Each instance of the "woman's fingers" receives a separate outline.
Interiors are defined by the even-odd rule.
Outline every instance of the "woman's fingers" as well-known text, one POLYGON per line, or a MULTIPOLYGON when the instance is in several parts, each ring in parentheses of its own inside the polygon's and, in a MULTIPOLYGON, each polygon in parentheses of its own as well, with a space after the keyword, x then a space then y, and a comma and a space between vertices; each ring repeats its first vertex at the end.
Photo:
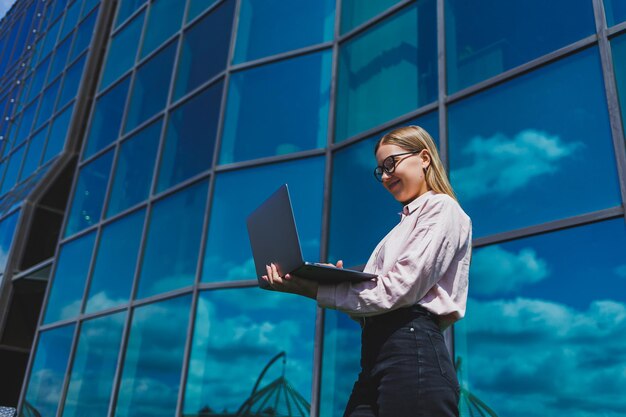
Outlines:
POLYGON ((343 268, 343 261, 341 260, 339 260, 336 265, 337 268, 343 268))

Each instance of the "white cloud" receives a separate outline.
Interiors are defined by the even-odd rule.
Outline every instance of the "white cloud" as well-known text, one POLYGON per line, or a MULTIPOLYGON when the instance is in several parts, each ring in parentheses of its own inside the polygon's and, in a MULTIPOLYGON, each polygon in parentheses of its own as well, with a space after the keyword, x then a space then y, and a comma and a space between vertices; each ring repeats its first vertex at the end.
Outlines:
POLYGON ((472 160, 471 164, 452 171, 451 178, 456 190, 466 199, 471 199, 496 194, 507 196, 526 186, 533 180, 543 176, 558 171, 560 161, 570 157, 585 145, 580 141, 568 143, 564 143, 559 136, 532 129, 527 129, 520 132, 512 138, 500 133, 488 138, 477 136, 471 139, 462 151, 463 157, 472 160))
POLYGON ((0 0, 0 18, 3 18, 11 7, 15 2, 17 0, 0 0))
POLYGON ((472 261, 472 284, 470 288, 471 293, 484 295, 507 294, 518 290, 524 286, 539 282, 549 276, 550 272, 546 261, 538 257, 534 249, 530 248, 521 249, 518 253, 510 252, 498 245, 494 245, 476 251, 472 261))

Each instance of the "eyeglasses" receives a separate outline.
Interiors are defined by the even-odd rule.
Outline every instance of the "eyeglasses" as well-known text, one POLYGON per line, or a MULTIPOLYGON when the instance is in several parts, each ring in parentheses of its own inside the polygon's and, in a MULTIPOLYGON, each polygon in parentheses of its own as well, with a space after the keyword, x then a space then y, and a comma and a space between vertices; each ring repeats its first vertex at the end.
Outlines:
POLYGON ((375 178, 380 182, 382 182, 383 174, 386 173, 390 175, 394 172, 397 164, 396 158, 400 156, 411 154, 416 154, 422 151, 413 151, 397 154, 391 155, 384 159, 382 165, 375 168, 374 173, 375 178))

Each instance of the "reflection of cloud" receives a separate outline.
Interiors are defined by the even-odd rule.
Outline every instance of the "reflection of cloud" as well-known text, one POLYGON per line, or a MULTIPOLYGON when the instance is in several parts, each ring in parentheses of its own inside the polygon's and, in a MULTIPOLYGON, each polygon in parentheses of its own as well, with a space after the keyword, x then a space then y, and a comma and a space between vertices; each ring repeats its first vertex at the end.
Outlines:
POLYGON ((93 295, 89 298, 87 302, 87 306, 86 310, 90 312, 99 311, 126 303, 129 299, 123 297, 115 299, 109 297, 106 291, 103 290, 93 295))
POLYGON ((613 272, 619 277, 624 278, 626 278, 626 263, 625 265, 621 265, 615 268, 614 268, 613 272))
POLYGON ((510 252, 504 249, 499 245, 494 245, 476 251, 472 263, 472 276, 478 278, 479 283, 472 287, 472 292, 476 294, 487 295, 511 293, 518 290, 525 285, 536 283, 546 278, 549 274, 549 269, 546 261, 538 257, 534 249, 530 248, 525 248, 516 253, 510 252))
POLYGON ((520 132, 512 139, 500 133, 488 138, 477 136, 471 139, 462 151, 463 157, 471 159, 472 163, 451 172, 452 181, 460 194, 468 199, 481 197, 492 194, 507 196, 526 186, 533 180, 546 174, 551 174, 557 172, 559 162, 572 155, 579 149, 585 145, 581 142, 564 143, 559 136, 552 136, 545 132, 532 129, 527 129, 520 132))
POLYGON ((227 276, 228 280, 243 279, 256 279, 256 271, 254 261, 252 257, 250 257, 241 264, 229 263, 231 265, 228 269, 228 274, 227 276))
POLYGON ((579 311, 559 303, 533 299, 518 298, 511 300, 501 300, 482 302, 470 299, 467 319, 465 323, 470 353, 463 357, 463 370, 470 382, 469 389, 502 416, 519 417, 531 415, 592 417, 598 415, 611 416, 625 415, 626 399, 624 392, 626 378, 626 304, 614 301, 593 301, 586 311, 579 311))

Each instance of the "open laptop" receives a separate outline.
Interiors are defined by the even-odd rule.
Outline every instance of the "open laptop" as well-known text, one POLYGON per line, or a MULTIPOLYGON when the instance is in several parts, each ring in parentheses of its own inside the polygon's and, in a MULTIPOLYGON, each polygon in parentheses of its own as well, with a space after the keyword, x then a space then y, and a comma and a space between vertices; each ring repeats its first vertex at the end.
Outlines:
POLYGON ((285 183, 254 211, 247 217, 247 224, 259 285, 265 289, 269 286, 260 276, 267 275, 266 266, 274 262, 282 275, 289 274, 323 283, 335 283, 345 281, 361 281, 374 279, 377 275, 346 269, 342 269, 316 263, 304 262, 287 185, 285 183))

